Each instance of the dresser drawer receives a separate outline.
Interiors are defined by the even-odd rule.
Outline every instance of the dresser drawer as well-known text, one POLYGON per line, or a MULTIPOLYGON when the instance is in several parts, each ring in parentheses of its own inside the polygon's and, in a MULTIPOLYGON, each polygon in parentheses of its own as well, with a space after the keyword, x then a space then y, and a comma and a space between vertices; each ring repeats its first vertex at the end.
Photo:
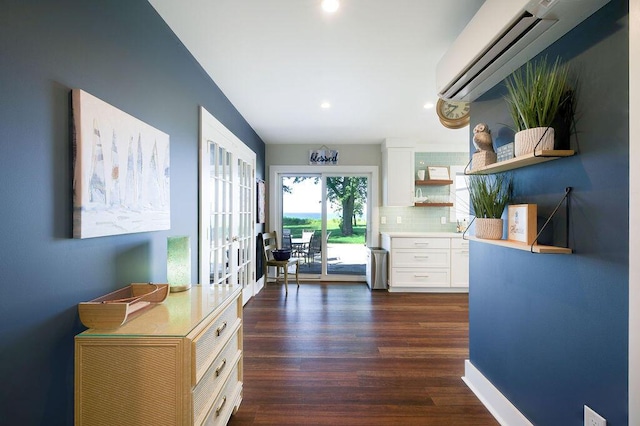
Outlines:
POLYGON ((392 238, 392 249, 449 249, 450 245, 450 238, 392 238))
POLYGON ((437 267, 448 268, 450 264, 450 250, 417 250, 397 249, 399 250, 394 250, 392 260, 392 267, 437 267))
POLYGON ((454 249, 462 248, 464 249, 468 249, 469 245, 469 241, 462 238, 452 238, 451 241, 451 248, 454 249))
POLYGON ((238 328, 237 326, 235 332, 232 336, 227 345, 215 359, 193 391, 193 414, 194 424, 201 424, 213 402, 223 386, 225 385, 225 380, 229 377, 229 373, 234 367, 240 358, 241 354, 238 341, 238 328))
POLYGON ((436 268, 432 269, 422 268, 392 268, 393 287, 450 287, 450 276, 449 269, 442 269, 436 268))
POLYGON ((238 378, 238 365, 236 364, 223 389, 220 393, 211 407, 209 412, 206 418, 202 424, 209 426, 221 426, 226 425, 239 399, 242 385, 238 378))
POLYGON ((236 303, 232 303, 215 319, 193 340, 192 347, 193 364, 192 377, 192 385, 195 386, 199 381, 213 362, 218 352, 227 341, 241 322, 240 313, 236 303))

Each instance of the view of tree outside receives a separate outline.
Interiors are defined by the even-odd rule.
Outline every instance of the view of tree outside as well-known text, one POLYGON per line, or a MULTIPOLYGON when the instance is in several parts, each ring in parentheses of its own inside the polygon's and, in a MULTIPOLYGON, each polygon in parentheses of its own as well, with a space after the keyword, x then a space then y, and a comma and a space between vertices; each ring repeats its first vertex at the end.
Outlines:
MULTIPOLYGON (((361 177, 340 176, 327 178, 327 191, 328 211, 327 232, 331 232, 329 242, 340 243, 364 243, 366 231, 367 178, 361 177)), ((283 178, 283 227, 290 230, 293 236, 301 235, 302 229, 321 230, 321 184, 320 177, 312 176, 292 176, 283 178)))

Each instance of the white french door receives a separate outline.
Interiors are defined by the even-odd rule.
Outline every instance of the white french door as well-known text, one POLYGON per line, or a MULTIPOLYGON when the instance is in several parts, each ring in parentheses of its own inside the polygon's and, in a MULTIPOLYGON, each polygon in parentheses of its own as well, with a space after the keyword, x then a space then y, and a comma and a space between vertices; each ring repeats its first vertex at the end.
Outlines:
POLYGON ((256 155, 207 111, 201 107, 200 112, 201 131, 200 136, 200 238, 199 279, 201 284, 220 285, 240 284, 243 288, 243 304, 255 294, 255 169, 256 155))

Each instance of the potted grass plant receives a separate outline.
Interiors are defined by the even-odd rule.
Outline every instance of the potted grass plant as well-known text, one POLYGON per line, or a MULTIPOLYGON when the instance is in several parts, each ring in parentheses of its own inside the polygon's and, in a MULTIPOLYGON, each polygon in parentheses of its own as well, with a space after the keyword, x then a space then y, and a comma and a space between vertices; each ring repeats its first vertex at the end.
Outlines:
POLYGON ((514 154, 518 156, 541 150, 568 149, 569 130, 574 110, 575 92, 573 88, 568 65, 564 63, 558 58, 551 63, 545 56, 536 61, 531 61, 508 77, 506 81, 506 85, 508 94, 505 98, 508 104, 510 113, 515 125, 514 154), (559 127, 559 137, 555 136, 554 126, 559 127), (558 147, 559 143, 566 146, 558 147))
POLYGON ((503 233, 503 224, 502 213, 512 197, 513 185, 511 175, 502 173, 495 175, 470 175, 467 179, 467 184, 470 196, 470 200, 476 217, 475 222, 475 237, 485 239, 502 239, 503 233))

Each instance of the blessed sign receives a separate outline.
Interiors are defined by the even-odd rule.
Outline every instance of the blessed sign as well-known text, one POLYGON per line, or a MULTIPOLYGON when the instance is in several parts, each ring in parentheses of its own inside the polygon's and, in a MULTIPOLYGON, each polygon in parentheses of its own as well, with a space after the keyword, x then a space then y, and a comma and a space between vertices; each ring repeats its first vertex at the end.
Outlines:
POLYGON ((338 165, 338 150, 320 149, 318 150, 309 150, 309 165, 338 165))

